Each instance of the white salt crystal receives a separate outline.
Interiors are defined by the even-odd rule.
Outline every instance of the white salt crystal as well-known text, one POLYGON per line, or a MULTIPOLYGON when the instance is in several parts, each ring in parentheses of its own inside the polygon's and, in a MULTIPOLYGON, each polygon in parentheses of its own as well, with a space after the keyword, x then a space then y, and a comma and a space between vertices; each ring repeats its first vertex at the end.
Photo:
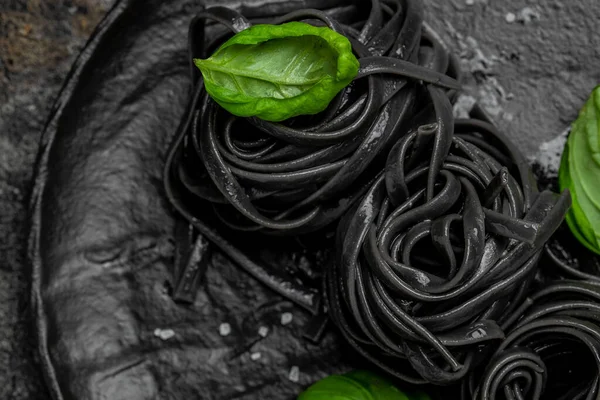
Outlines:
POLYGON ((268 335, 269 329, 269 328, 265 326, 261 326, 258 331, 259 336, 260 336, 264 338, 268 335))
POLYGON ((229 323, 222 323, 219 327, 219 334, 222 336, 226 336, 230 334, 231 332, 231 327, 229 323))
POLYGON ((168 340, 175 336, 175 332, 171 329, 155 329, 154 334, 156 336, 163 340, 168 340))
POLYGON ((291 323, 293 319, 293 315, 289 312, 286 312, 281 315, 281 324, 283 325, 287 325, 291 323))
POLYGON ((300 371, 298 366, 292 366, 289 372, 288 379, 293 382, 297 382, 299 381, 299 377, 300 371))

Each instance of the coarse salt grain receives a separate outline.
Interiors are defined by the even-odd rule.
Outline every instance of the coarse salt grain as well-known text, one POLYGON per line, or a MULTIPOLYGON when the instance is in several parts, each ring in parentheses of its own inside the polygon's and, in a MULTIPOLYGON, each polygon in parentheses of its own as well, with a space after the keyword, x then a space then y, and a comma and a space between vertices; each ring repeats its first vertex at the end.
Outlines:
POLYGON ((231 332, 231 327, 229 323, 222 323, 219 327, 219 334, 222 336, 226 336, 230 334, 231 332))
POLYGON ((175 336, 175 332, 171 329, 155 329, 154 334, 156 336, 163 340, 168 340, 175 336))
POLYGON ((269 329, 269 328, 265 326, 261 326, 258 331, 259 336, 260 336, 264 338, 268 335, 269 329))
POLYGON ((286 312, 281 315, 281 325, 287 325, 291 323, 293 319, 293 315, 289 312, 286 312))
POLYGON ((288 379, 293 382, 297 382, 299 381, 299 377, 300 371, 298 366, 292 366, 289 372, 288 379))

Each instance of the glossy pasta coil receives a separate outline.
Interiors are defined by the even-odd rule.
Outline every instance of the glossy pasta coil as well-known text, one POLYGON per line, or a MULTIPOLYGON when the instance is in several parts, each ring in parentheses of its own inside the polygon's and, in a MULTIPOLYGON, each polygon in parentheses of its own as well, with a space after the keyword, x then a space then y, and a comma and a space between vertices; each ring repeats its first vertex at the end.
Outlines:
POLYGON ((600 286, 597 282, 589 281, 560 280, 549 283, 527 298, 504 325, 506 332, 506 339, 496 348, 491 360, 481 373, 473 373, 463 384, 463 399, 487 400, 504 399, 522 399, 533 400, 550 399, 557 400, 596 399, 600 394, 599 378, 600 374, 600 286))
POLYGON ((600 257, 583 246, 572 234, 567 225, 563 225, 546 244, 545 248, 543 261, 545 265, 544 277, 551 280, 560 278, 569 279, 576 279, 600 282, 600 257))
POLYGON ((459 380, 485 359, 483 349, 496 345, 505 337, 502 322, 521 303, 536 273, 536 266, 544 244, 561 223, 570 204, 568 191, 561 196, 548 192, 538 193, 531 179, 527 163, 506 137, 496 130, 477 106, 469 120, 453 119, 449 98, 439 88, 428 86, 424 111, 414 122, 408 134, 398 141, 389 154, 385 168, 363 198, 339 224, 337 239, 337 262, 327 273, 327 293, 330 315, 350 344, 364 356, 385 371, 405 381, 416 383, 450 384, 459 380))
POLYGON ((186 214, 199 215, 203 204, 211 204, 221 222, 236 231, 260 231, 267 234, 298 235, 316 231, 333 224, 366 192, 377 172, 384 164, 386 155, 393 143, 406 132, 409 121, 419 110, 418 93, 427 82, 454 93, 459 86, 457 79, 457 64, 431 30, 423 27, 422 2, 411 0, 373 0, 367 17, 355 3, 326 11, 300 10, 269 21, 249 21, 236 12, 220 7, 210 8, 196 18, 190 29, 190 58, 202 57, 217 47, 220 41, 205 46, 198 42, 198 32, 205 20, 215 20, 228 28, 222 39, 257 22, 276 24, 292 21, 303 21, 328 27, 347 36, 360 63, 359 73, 355 80, 332 101, 327 110, 315 116, 296 117, 278 124, 254 118, 240 118, 227 113, 206 94, 199 74, 193 70, 195 96, 189 105, 188 116, 174 142, 168 168, 173 179, 166 187, 169 191, 175 183, 187 199, 186 214))

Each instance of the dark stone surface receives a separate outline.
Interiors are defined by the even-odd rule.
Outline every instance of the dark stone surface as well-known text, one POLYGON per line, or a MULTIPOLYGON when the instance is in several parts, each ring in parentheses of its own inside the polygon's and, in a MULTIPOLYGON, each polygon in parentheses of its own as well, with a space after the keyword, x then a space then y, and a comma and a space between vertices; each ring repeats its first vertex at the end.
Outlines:
POLYGON ((25 261, 27 205, 31 180, 40 134, 54 99, 76 56, 108 7, 107 2, 79 0, 72 1, 52 0, 8 0, 0 2, 0 398, 10 400, 44 400, 48 397, 35 361, 33 336, 31 332, 29 297, 29 275, 25 261))
MULTIPOLYGON (((24 262, 26 207, 33 164, 40 134, 55 96, 74 58, 97 22, 108 8, 110 1, 4 0, 0 7, 0 399, 48 399, 35 362, 33 337, 30 333, 27 268, 24 262)), ((535 5, 525 0, 498 2, 479 0, 468 1, 454 0, 440 2, 427 0, 429 21, 461 55, 467 75, 467 94, 481 101, 497 122, 522 148, 527 155, 534 156, 542 143, 559 136, 576 115, 583 101, 595 84, 600 83, 600 36, 594 26, 600 18, 600 3, 594 0, 582 0, 571 2, 548 0, 535 5), (510 24, 510 13, 514 14, 516 20, 510 24)), ((464 96, 467 105, 471 98, 464 96)))

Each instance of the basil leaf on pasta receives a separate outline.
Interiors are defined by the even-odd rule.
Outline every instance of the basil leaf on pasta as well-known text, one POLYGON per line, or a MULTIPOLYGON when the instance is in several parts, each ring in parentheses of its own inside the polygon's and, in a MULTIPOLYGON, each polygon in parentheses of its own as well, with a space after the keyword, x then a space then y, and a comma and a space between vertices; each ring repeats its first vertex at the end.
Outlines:
POLYGON ((217 103, 234 115, 245 117, 255 116, 268 121, 281 121, 295 116, 316 114, 324 110, 337 93, 350 83, 358 73, 359 63, 353 54, 351 44, 347 38, 326 27, 317 27, 301 22, 291 22, 279 25, 256 25, 240 32, 227 41, 208 59, 194 59, 195 64, 202 73, 207 92, 217 103))

